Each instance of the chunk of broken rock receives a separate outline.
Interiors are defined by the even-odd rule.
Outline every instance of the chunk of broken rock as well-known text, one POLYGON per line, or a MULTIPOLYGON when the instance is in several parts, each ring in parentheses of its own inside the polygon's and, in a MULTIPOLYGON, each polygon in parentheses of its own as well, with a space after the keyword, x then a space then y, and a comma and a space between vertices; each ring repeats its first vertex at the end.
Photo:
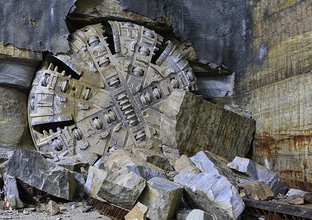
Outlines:
POLYGON ((251 178, 257 181, 262 181, 266 183, 270 188, 275 195, 280 194, 278 193, 284 194, 287 192, 288 188, 287 186, 277 174, 268 170, 268 169, 261 165, 260 165, 249 159, 240 157, 237 156, 232 162, 228 164, 228 167, 234 170, 236 170, 240 172, 248 174, 251 178))
POLYGON ((127 150, 119 149, 112 153, 106 162, 104 166, 106 171, 107 170, 111 169, 110 168, 114 163, 119 165, 120 167, 124 167, 132 171, 146 180, 148 180, 154 177, 160 177, 166 179, 166 177, 164 171, 158 167, 154 165, 147 162, 140 157, 137 157, 127 150))
POLYGON ((246 156, 251 145, 255 131, 255 120, 245 117, 224 109, 219 108, 214 104, 202 99, 191 93, 183 90, 174 90, 162 104, 160 109, 163 113, 161 116, 160 128, 162 143, 174 148, 178 148, 181 154, 192 155, 201 150, 208 150, 219 155, 231 160, 236 156, 246 156))
POLYGON ((161 168, 162 170, 169 171, 173 171, 173 168, 167 157, 161 153, 154 150, 147 149, 141 148, 133 148, 131 150, 134 156, 143 158, 145 161, 156 166, 157 167, 161 168))
POLYGON ((187 171, 198 174, 200 171, 195 165, 186 155, 182 155, 179 159, 175 161, 174 168, 177 172, 187 171))
POLYGON ((149 180, 145 189, 139 199, 140 202, 149 207, 149 210, 147 214, 147 217, 154 220, 168 220, 172 218, 176 210, 179 206, 183 190, 184 189, 180 185, 170 181, 164 179, 162 178, 156 177, 149 180))
MULTIPOLYGON (((95 194, 102 199, 109 202, 126 209, 131 209, 135 204, 145 187, 146 183, 145 179, 130 170, 115 163, 111 165, 111 166, 107 172, 107 176, 103 172, 104 180, 99 179, 96 181, 92 180, 94 184, 100 184, 96 187, 91 186, 91 190, 96 189, 97 191, 91 194, 95 194)), ((96 175, 93 179, 98 178, 96 175)))
POLYGON ((196 174, 189 172, 185 171, 179 173, 174 179, 175 182, 180 184, 184 186, 188 200, 194 207, 201 209, 218 218, 223 219, 235 219, 239 218, 245 207, 244 203, 240 197, 238 192, 235 186, 225 177, 220 175, 216 175, 211 173, 204 173, 196 174))
POLYGON ((76 188, 76 182, 73 174, 66 169, 57 165, 54 163, 46 159, 39 153, 34 151, 19 149, 15 150, 8 163, 7 173, 15 177, 33 187, 43 191, 51 195, 68 200, 72 200, 74 196, 76 188))
POLYGON ((266 200, 274 197, 274 193, 271 190, 268 185, 261 181, 259 182, 254 182, 242 184, 239 185, 239 188, 240 196, 257 200, 266 200))
POLYGON ((146 220, 146 216, 148 209, 148 207, 139 202, 138 202, 130 212, 124 217, 125 219, 126 220, 146 220))
POLYGON ((204 211, 199 209, 193 209, 188 215, 186 218, 186 220, 214 220, 215 218, 211 215, 204 211))
POLYGON ((45 207, 47 213, 51 215, 55 215, 59 213, 60 211, 60 209, 58 205, 55 201, 52 200, 51 199, 45 207))

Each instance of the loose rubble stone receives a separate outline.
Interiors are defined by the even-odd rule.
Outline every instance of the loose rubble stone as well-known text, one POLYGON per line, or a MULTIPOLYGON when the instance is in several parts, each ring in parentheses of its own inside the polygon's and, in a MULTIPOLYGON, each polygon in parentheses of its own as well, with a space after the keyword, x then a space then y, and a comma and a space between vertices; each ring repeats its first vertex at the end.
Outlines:
POLYGON ((152 150, 141 148, 134 148, 131 150, 133 154, 134 155, 137 157, 140 157, 144 159, 145 161, 158 167, 166 171, 173 171, 173 168, 168 158, 164 156, 161 152, 157 152, 156 150, 152 150))
POLYGON ((69 171, 44 158, 39 152, 19 149, 15 151, 9 161, 7 170, 8 174, 12 175, 31 186, 54 196, 68 200, 72 200, 74 196, 76 188, 76 182, 73 174, 69 171))
POLYGON ((304 201, 306 203, 312 203, 312 193, 310 192, 303 191, 298 189, 293 189, 293 188, 289 190, 286 195, 288 198, 292 198, 292 200, 296 197, 301 197, 304 201))
POLYGON ((110 168, 107 172, 107 174, 103 181, 101 182, 97 192, 96 193, 97 196, 109 202, 126 209, 130 209, 134 206, 136 201, 139 197, 145 187, 146 183, 145 179, 130 170, 115 163, 110 168))
POLYGON ((231 183, 235 185, 235 186, 239 185, 233 173, 230 168, 227 167, 227 165, 228 161, 221 157, 209 151, 201 151, 192 157, 190 157, 190 159, 197 167, 201 172, 217 175, 221 175, 227 177, 231 183))
POLYGON ((90 166, 88 172, 87 180, 85 186, 86 191, 92 196, 99 200, 103 200, 102 198, 98 197, 97 193, 102 183, 106 177, 107 176, 107 172, 94 166, 90 166))
POLYGON ((186 195, 190 204, 197 208, 201 209, 218 218, 223 219, 236 219, 240 216, 243 211, 245 206, 236 188, 226 177, 209 173, 205 173, 195 174, 190 172, 184 171, 186 172, 180 172, 174 179, 175 182, 183 185, 187 193, 186 195))
POLYGON ((5 177, 5 188, 6 196, 8 200, 9 203, 13 209, 23 208, 24 206, 24 205, 20 198, 18 189, 17 184, 16 178, 15 177, 8 174, 6 174, 5 177))
POLYGON ((139 175, 145 179, 148 180, 154 177, 160 177, 166 179, 166 177, 164 171, 158 167, 152 164, 148 163, 141 158, 139 157, 135 157, 131 152, 121 149, 119 149, 112 153, 108 159, 104 166, 106 170, 109 170, 111 166, 115 163, 119 164, 119 166, 124 167, 125 167, 130 170, 139 175))
POLYGON ((187 171, 198 174, 200 171, 195 165, 186 155, 183 155, 175 162, 174 167, 177 172, 187 171))
POLYGON ((164 179, 162 178, 156 177, 151 179, 147 182, 147 186, 139 199, 140 202, 149 207, 149 210, 147 214, 147 217, 154 220, 161 220, 172 219, 173 216, 176 210, 179 206, 183 190, 183 189, 180 185, 170 181, 164 179))
POLYGON ((258 164, 251 160, 246 158, 239 157, 237 156, 232 162, 228 164, 228 167, 235 170, 248 174, 249 176, 255 180, 260 181, 264 181, 270 188, 275 195, 280 194, 278 193, 284 194, 287 192, 288 188, 287 186, 276 173, 270 171, 263 166, 258 164))
POLYGON ((186 218, 186 220, 214 220, 215 218, 211 215, 204 211, 199 209, 195 209, 191 211, 186 218))
POLYGON ((176 213, 176 220, 186 220, 186 218, 188 215, 192 210, 188 209, 179 209, 176 213))
POLYGON ((255 121, 224 109, 219 108, 214 104, 206 101, 189 92, 178 90, 174 90, 168 98, 163 103, 160 108, 163 113, 161 117, 160 129, 161 133, 162 143, 171 147, 178 148, 181 154, 192 155, 201 150, 208 150, 219 155, 231 160, 237 155, 240 156, 246 156, 248 152, 252 142, 255 130, 255 121))
POLYGON ((178 160, 180 158, 180 154, 178 149, 174 148, 171 147, 166 145, 162 145, 161 148, 163 153, 168 159, 172 166, 174 166, 176 160, 178 160))
POLYGON ((271 190, 268 185, 261 181, 262 182, 257 182, 242 184, 239 185, 239 189, 240 195, 241 197, 245 197, 257 200, 266 200, 274 197, 274 193, 271 190))
POLYGON ((146 220, 146 216, 148 209, 148 207, 139 202, 138 202, 130 212, 124 217, 125 219, 126 220, 146 220))
POLYGON ((50 200, 46 206, 45 208, 47 213, 51 215, 55 215, 59 213, 60 211, 60 209, 58 205, 55 201, 50 200))

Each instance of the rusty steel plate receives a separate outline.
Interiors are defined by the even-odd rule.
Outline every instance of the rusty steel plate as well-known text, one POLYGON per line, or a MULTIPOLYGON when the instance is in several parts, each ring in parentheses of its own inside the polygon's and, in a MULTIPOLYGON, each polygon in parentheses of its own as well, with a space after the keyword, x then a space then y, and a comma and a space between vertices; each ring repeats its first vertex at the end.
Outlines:
POLYGON ((196 89, 196 79, 187 61, 171 42, 164 42, 163 37, 151 30, 133 23, 110 21, 111 34, 105 31, 102 24, 91 25, 78 30, 70 36, 70 51, 65 54, 60 54, 48 58, 43 66, 36 74, 29 97, 28 114, 30 131, 37 150, 44 152, 49 152, 57 156, 76 156, 83 160, 91 162, 97 160, 100 156, 108 154, 119 148, 142 147, 152 148, 160 145, 159 135, 160 117, 159 107, 163 100, 175 89, 182 89, 191 91, 196 89), (158 50, 159 46, 164 49, 158 50))

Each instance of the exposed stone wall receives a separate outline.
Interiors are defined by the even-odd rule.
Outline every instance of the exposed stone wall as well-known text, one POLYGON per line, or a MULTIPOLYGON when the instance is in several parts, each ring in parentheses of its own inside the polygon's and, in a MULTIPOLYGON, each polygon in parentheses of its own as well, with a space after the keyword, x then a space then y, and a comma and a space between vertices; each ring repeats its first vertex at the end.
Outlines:
POLYGON ((279 172, 288 184, 308 190, 312 190, 312 158, 311 154, 312 140, 312 99, 312 71, 312 58, 311 54, 312 48, 312 2, 308 0, 273 0, 269 1, 249 1, 252 10, 253 28, 253 37, 250 45, 252 61, 247 67, 245 75, 236 77, 236 103, 250 112, 257 122, 257 134, 254 151, 253 159, 263 164, 267 164, 272 169, 279 172))

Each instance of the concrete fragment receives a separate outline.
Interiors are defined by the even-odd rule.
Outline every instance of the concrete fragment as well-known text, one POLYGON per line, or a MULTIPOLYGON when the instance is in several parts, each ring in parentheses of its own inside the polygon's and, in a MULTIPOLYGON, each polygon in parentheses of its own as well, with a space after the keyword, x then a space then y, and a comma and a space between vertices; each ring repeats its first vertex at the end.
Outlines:
POLYGON ((293 198, 290 200, 292 200, 297 197, 301 197, 304 201, 306 203, 312 203, 312 193, 310 192, 303 191, 298 189, 293 189, 293 188, 289 190, 286 195, 289 198, 293 198))
POLYGON ((117 164, 113 164, 107 172, 107 174, 104 179, 99 185, 99 187, 96 193, 97 196, 109 202, 126 209, 131 209, 135 204, 137 199, 138 199, 146 185, 146 181, 140 176, 128 169, 117 164))
POLYGON ((13 209, 23 208, 24 206, 24 205, 20 198, 18 189, 17 184, 17 182, 15 177, 8 174, 6 174, 5 177, 5 185, 4 189, 6 194, 6 198, 7 198, 9 203, 13 209))
POLYGON ((154 177, 160 177, 166 179, 166 177, 164 171, 158 167, 154 165, 147 162, 140 157, 135 156, 130 152, 122 149, 118 149, 110 155, 104 166, 106 170, 109 170, 111 166, 115 163, 122 167, 125 167, 130 170, 139 175, 145 179, 148 180, 154 177))
POLYGON ((124 217, 125 219, 126 220, 146 220, 146 216, 148 209, 148 207, 139 202, 138 202, 130 212, 124 217))
POLYGON ((192 172, 197 174, 201 172, 200 171, 195 165, 186 155, 183 155, 175 162, 174 167, 177 172, 187 171, 192 172))
POLYGON ((74 196, 76 188, 76 182, 73 174, 69 171, 44 158, 39 152, 19 149, 14 152, 8 163, 7 173, 17 178, 31 186, 54 196, 68 200, 72 200, 74 196))
POLYGON ((197 208, 201 209, 218 218, 223 219, 235 219, 239 218, 245 207, 244 203, 240 197, 238 192, 234 185, 229 181, 226 177, 209 173, 204 173, 196 174, 189 172, 180 172, 174 179, 175 182, 183 185, 187 193, 186 195, 190 204, 197 208))
POLYGON ((255 180, 260 181, 264 181, 270 188, 275 195, 280 194, 278 193, 284 194, 287 192, 288 188, 287 186, 279 176, 275 173, 270 171, 266 168, 264 166, 260 165, 249 159, 240 157, 237 156, 232 162, 228 164, 228 167, 235 170, 248 174, 249 176, 255 180))
POLYGON ((168 98, 161 105, 160 110, 162 111, 160 127, 162 142, 164 144, 174 148, 178 148, 181 154, 192 155, 201 150, 208 150, 221 156, 227 159, 232 160, 236 155, 241 156, 246 156, 248 152, 252 142, 255 130, 255 121, 224 109, 219 108, 214 104, 200 98, 189 92, 178 90, 174 90, 168 98))
POLYGON ((274 197, 274 193, 271 190, 268 185, 261 181, 260 182, 256 182, 243 184, 239 185, 239 190, 241 198, 242 197, 250 198, 256 200, 266 200, 274 197))
POLYGON ((147 217, 154 220, 163 220, 172 219, 173 216, 176 210, 179 206, 182 193, 183 189, 180 185, 170 181, 164 179, 162 178, 156 177, 151 179, 147 182, 147 186, 139 199, 140 202, 149 207, 149 210, 147 214, 147 217))
POLYGON ((59 213, 60 211, 60 209, 58 205, 55 201, 51 200, 50 200, 46 206, 45 208, 47 213, 51 215, 55 215, 59 213))
POLYGON ((186 220, 214 220, 215 218, 211 215, 204 211, 199 209, 195 209, 191 211, 186 218, 186 220))

